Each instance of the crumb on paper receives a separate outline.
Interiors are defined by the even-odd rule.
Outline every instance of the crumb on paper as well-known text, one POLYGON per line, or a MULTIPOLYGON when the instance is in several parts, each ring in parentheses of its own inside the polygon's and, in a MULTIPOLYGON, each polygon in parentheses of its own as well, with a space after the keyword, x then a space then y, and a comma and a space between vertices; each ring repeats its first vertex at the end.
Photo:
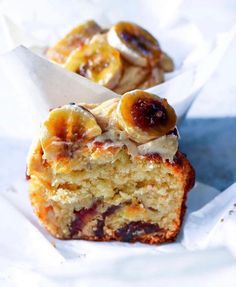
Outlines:
POLYGON ((231 209, 230 211, 229 209, 229 215, 232 215, 234 212, 235 211, 231 209))
POLYGON ((56 248, 56 241, 52 240, 54 241, 51 241, 52 246, 55 248, 56 248))
POLYGON ((9 186, 6 188, 6 192, 10 192, 17 193, 18 192, 16 188, 12 186, 9 186))

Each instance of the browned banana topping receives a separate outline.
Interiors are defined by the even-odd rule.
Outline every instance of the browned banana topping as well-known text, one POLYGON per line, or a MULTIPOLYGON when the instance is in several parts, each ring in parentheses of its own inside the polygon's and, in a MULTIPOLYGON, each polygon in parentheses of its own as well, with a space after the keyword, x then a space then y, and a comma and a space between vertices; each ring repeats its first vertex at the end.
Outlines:
POLYGON ((168 103, 166 99, 163 99, 155 95, 139 90, 134 90, 136 91, 126 93, 122 96, 117 108, 117 116, 119 124, 123 130, 125 130, 130 138, 139 143, 144 143, 152 139, 157 138, 166 134, 175 127, 176 121, 176 115, 174 110, 168 103))
POLYGON ((87 140, 92 138, 101 134, 101 129, 93 115, 83 107, 73 104, 71 105, 66 105, 62 107, 54 109, 50 112, 47 120, 43 124, 40 138, 45 158, 50 159, 72 155, 75 143, 81 140, 87 140))
POLYGON ((47 57, 51 60, 60 64, 64 64, 66 60, 72 51, 76 49, 80 49, 92 36, 97 34, 101 32, 101 29, 95 21, 91 20, 83 23, 82 23, 70 31, 70 32, 51 48, 48 49, 47 53, 47 57))
POLYGON ((79 66, 79 68, 75 72, 85 77, 88 77, 89 75, 89 71, 90 69, 92 73, 99 73, 103 70, 109 66, 109 64, 108 60, 101 57, 99 57, 96 55, 93 56, 84 60, 85 63, 79 66))
POLYGON ((122 31, 120 33, 121 38, 126 42, 130 43, 129 44, 132 48, 137 50, 141 54, 145 56, 145 57, 149 57, 157 59, 160 57, 161 53, 156 39, 150 35, 147 31, 143 29, 142 30, 143 34, 139 33, 138 29, 141 29, 141 28, 137 26, 137 29, 131 29, 130 23, 126 23, 126 28, 122 31))
POLYGON ((143 38, 143 36, 138 37, 137 35, 133 34, 126 30, 125 30, 120 33, 122 38, 126 41, 130 42, 130 46, 131 45, 137 48, 140 52, 141 53, 145 55, 149 55, 151 52, 149 48, 148 49, 149 43, 147 43, 146 39, 143 38))
POLYGON ((70 71, 76 72, 83 76, 109 88, 115 87, 120 79, 122 71, 121 61, 119 52, 106 43, 98 40, 96 40, 85 46, 81 49, 75 50, 71 53, 66 62, 64 67, 70 71))
POLYGON ((166 123, 167 119, 167 112, 164 106, 158 100, 144 99, 139 99, 135 102, 131 108, 131 114, 133 118, 135 124, 139 127, 144 130, 157 125, 161 123, 162 124, 166 123))
POLYGON ((159 60, 161 55, 161 51, 158 43, 156 39, 149 33, 144 29, 137 25, 133 23, 127 22, 119 22, 111 28, 108 34, 108 42, 114 47, 119 50, 125 59, 130 62, 136 65, 141 66, 155 65, 159 60))
POLYGON ((103 29, 94 21, 88 21, 79 25, 73 29, 55 45, 47 50, 47 57, 52 61, 58 63, 68 70, 74 72, 114 91, 119 94, 138 89, 144 90, 164 82, 164 72, 171 72, 174 68, 174 64, 171 58, 165 53, 161 49, 157 39, 146 30, 134 23, 121 21, 115 24, 108 29, 103 29))
POLYGON ((112 145, 118 147, 126 146, 130 154, 134 155, 157 152, 167 159, 172 159, 178 148, 178 137, 173 135, 169 134, 175 127, 176 121, 176 116, 172 107, 168 104, 167 100, 141 90, 137 90, 125 94, 120 98, 114 98, 99 105, 94 108, 87 109, 81 106, 74 104, 66 105, 55 109, 50 112, 47 120, 43 123, 41 135, 41 143, 44 154, 44 158, 49 160, 60 157, 72 157, 80 145, 87 145, 93 147, 93 143, 100 142, 108 142, 112 145))

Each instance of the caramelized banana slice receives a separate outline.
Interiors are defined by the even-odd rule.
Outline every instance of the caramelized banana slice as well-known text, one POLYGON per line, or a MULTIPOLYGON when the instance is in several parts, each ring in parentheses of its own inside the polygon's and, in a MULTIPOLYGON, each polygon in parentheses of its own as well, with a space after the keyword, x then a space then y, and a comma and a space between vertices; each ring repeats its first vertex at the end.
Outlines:
POLYGON ((108 100, 95 107, 94 109, 91 109, 92 114, 94 115, 96 119, 103 131, 107 131, 106 130, 115 126, 116 126, 116 120, 114 116, 119 100, 119 98, 114 98, 109 100, 108 100))
POLYGON ((142 66, 146 66, 149 64, 153 65, 159 60, 161 53, 159 45, 156 39, 149 33, 145 30, 139 26, 135 24, 127 22, 119 22, 110 29, 107 36, 108 41, 110 45, 119 50, 123 57, 135 65, 142 66))
POLYGON ((115 87, 119 81, 121 74, 122 70, 122 66, 119 52, 106 43, 102 41, 95 41, 87 45, 86 45, 81 49, 73 51, 68 58, 64 66, 67 70, 75 72, 97 83, 107 87, 111 89, 115 87))
POLYGON ((75 49, 81 48, 84 44, 88 42, 90 38, 96 34, 100 33, 102 30, 95 21, 90 20, 83 23, 79 25, 70 31, 70 32, 51 48, 48 49, 47 54, 48 59, 57 63, 61 64, 65 63, 66 60, 70 53, 75 49))
POLYGON ((172 72, 174 69, 174 65, 173 61, 166 53, 162 52, 161 55, 160 60, 158 64, 159 67, 165 71, 163 72, 172 72))
POLYGON ((101 134, 101 129, 93 115, 88 111, 82 107, 74 104, 66 105, 59 108, 53 109, 49 114, 48 118, 43 124, 40 138, 42 147, 44 152, 44 157, 47 159, 52 159, 59 156, 70 156, 75 148, 75 143, 83 140, 87 140, 92 138, 101 134))
POLYGON ((106 44, 104 43, 108 44, 107 39, 107 33, 100 33, 95 35, 94 35, 89 42, 91 44, 95 42, 100 42, 106 44))
POLYGON ((130 64, 123 60, 122 62, 123 64, 123 72, 120 80, 118 84, 114 89, 114 93, 115 92, 119 94, 124 94, 124 93, 135 89, 138 85, 144 81, 147 76, 149 72, 149 69, 147 68, 136 66, 130 64))
POLYGON ((166 99, 163 99, 155 95, 140 90, 136 90, 131 92, 125 93, 121 98, 119 103, 117 107, 116 114, 119 126, 126 132, 131 139, 138 143, 144 143, 156 138, 160 137, 166 134, 175 127, 176 121, 176 115, 174 110, 168 103, 166 99))
POLYGON ((139 89, 146 89, 152 87, 161 83, 164 82, 164 73, 160 68, 156 67, 154 68, 152 68, 151 71, 146 78, 146 80, 139 85, 138 88, 139 89))

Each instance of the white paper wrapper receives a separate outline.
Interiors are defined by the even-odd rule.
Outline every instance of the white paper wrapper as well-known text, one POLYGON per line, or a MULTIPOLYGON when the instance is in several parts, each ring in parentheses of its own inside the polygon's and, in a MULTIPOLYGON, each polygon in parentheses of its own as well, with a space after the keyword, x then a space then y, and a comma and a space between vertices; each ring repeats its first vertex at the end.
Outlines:
POLYGON ((236 256, 236 183, 235 183, 221 194, 215 198, 209 203, 202 208, 188 215, 186 219, 186 223, 184 231, 183 245, 190 249, 203 249, 209 247, 213 247, 218 245, 223 244, 229 247, 236 256), (210 220, 206 220, 208 215, 212 215, 211 216, 210 220))

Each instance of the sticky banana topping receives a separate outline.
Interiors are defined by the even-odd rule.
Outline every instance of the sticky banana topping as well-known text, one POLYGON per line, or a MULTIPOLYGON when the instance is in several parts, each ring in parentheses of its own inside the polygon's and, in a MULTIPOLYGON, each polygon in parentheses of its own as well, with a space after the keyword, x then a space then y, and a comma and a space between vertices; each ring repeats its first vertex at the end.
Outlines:
POLYGON ((128 61, 136 65, 145 67, 150 64, 153 65, 158 62, 159 58, 160 58, 161 52, 159 45, 156 39, 149 33, 144 29, 137 25, 133 23, 127 22, 119 22, 110 29, 107 36, 108 41, 110 45, 119 50, 123 57, 128 61))
POLYGON ((176 124, 176 115, 174 109, 168 104, 167 100, 141 90, 134 90, 134 91, 125 93, 121 98, 118 104, 116 112, 117 120, 120 127, 123 130, 127 133, 128 137, 138 143, 144 143, 156 138, 160 137, 166 134, 174 128, 176 124))
POLYGON ((59 108, 54 109, 50 112, 48 117, 42 126, 40 139, 45 158, 49 160, 58 157, 62 157, 71 153, 72 153, 71 146, 72 148, 73 143, 88 140, 101 134, 101 129, 93 115, 87 110, 80 106, 73 104, 70 105, 66 105, 59 108))
POLYGON ((110 89, 116 93, 120 94, 137 89, 146 89, 164 82, 164 73, 173 71, 174 67, 174 61, 161 49, 157 39, 146 30, 138 25, 130 22, 121 21, 109 28, 101 28, 95 21, 89 20, 77 26, 73 29, 53 46, 47 50, 46 54, 48 59, 59 64, 70 71, 74 72, 110 89))
POLYGON ((75 72, 87 78, 111 89, 115 87, 118 83, 121 76, 122 70, 122 66, 119 52, 109 45, 100 40, 98 41, 94 41, 88 45, 86 45, 81 49, 74 50, 70 55, 65 63, 64 67, 70 71, 75 72))
POLYGON ((95 21, 91 20, 89 20, 77 26, 73 29, 64 37, 57 43, 47 51, 47 56, 50 60, 55 62, 61 64, 65 63, 66 60, 70 54, 74 49, 78 49, 80 48, 86 43, 90 40, 90 38, 96 34, 100 33, 102 29, 101 28, 95 21))

